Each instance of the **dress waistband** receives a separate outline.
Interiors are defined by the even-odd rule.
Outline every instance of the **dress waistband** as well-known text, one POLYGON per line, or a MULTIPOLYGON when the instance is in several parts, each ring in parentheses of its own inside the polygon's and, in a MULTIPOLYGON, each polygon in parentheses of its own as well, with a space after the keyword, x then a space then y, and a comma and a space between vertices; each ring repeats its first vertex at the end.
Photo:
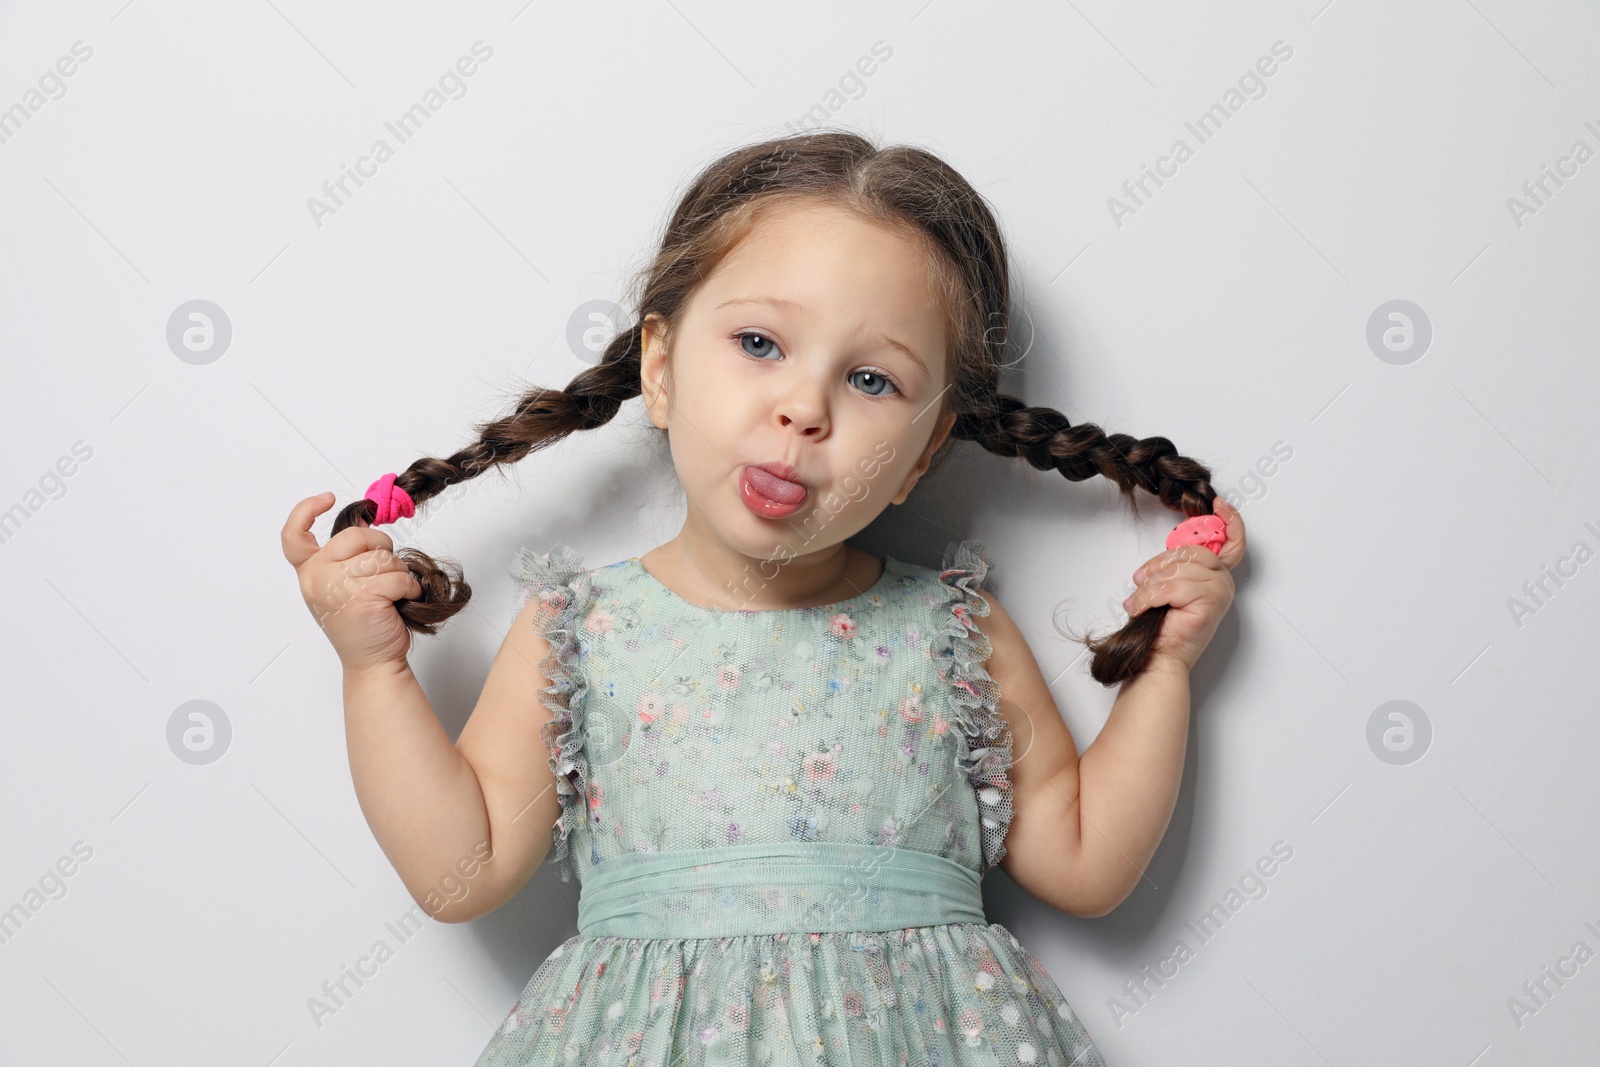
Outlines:
POLYGON ((694 938, 832 931, 883 931, 956 922, 986 923, 978 872, 944 856, 906 848, 862 844, 793 841, 751 844, 667 852, 631 853, 611 857, 584 870, 578 910, 579 934, 650 938, 694 938))

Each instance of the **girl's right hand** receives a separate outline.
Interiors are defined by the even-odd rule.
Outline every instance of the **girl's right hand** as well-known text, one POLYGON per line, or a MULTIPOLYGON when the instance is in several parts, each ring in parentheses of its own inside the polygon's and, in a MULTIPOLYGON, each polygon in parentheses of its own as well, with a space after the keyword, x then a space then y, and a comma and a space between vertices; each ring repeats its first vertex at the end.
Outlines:
POLYGON ((393 553, 393 541, 386 533, 361 524, 344 529, 319 548, 310 528, 316 516, 332 507, 336 498, 331 492, 304 499, 295 505, 281 533, 283 553, 297 571, 302 597, 348 671, 406 661, 412 637, 394 604, 397 599, 417 599, 423 594, 420 585, 402 560, 393 553))

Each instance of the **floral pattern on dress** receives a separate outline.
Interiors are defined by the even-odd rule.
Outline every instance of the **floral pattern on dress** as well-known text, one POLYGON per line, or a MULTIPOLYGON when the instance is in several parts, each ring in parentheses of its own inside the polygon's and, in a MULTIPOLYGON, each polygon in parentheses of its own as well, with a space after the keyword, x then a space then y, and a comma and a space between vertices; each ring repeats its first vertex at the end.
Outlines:
MULTIPOLYGON (((637 556, 589 571, 565 544, 544 556, 522 548, 511 570, 521 590, 518 611, 533 597, 544 605, 534 624, 550 644, 541 699, 554 715, 542 731, 561 803, 547 860, 581 883, 609 861, 649 854, 793 843, 919 850, 984 874, 1000 862, 1013 812, 1011 738, 999 708, 999 687, 983 666, 993 650, 977 624, 991 610, 980 592, 990 566, 980 542, 948 545, 939 569, 888 558, 876 584, 844 602, 794 610, 715 610, 688 603, 652 576, 637 556)), ((1048 973, 1001 924, 957 921, 896 929, 807 930, 714 937, 681 936, 705 916, 773 916, 794 902, 758 879, 664 901, 659 936, 584 935, 571 937, 540 964, 476 1067, 565 1063, 646 1065, 1004 1065, 1104 1066, 1091 1039, 1048 973)), ((883 895, 869 880, 830 893, 805 914, 869 913, 883 895)))

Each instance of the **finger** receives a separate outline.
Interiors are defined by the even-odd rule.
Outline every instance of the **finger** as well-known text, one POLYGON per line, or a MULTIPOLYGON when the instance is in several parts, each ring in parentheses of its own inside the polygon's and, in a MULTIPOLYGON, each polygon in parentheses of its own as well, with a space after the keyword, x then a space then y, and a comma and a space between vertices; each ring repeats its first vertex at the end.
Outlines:
POLYGON ((1184 578, 1146 583, 1135 590, 1123 603, 1124 609, 1133 617, 1152 607, 1167 605, 1180 608, 1197 599, 1203 591, 1203 579, 1184 578))
POLYGON ((401 572, 385 572, 366 581, 364 588, 391 601, 419 599, 422 594, 421 585, 408 570, 401 572))
POLYGON ((1188 584, 1198 586, 1208 582, 1217 580, 1218 576, 1226 573, 1226 569, 1214 563, 1208 566, 1192 560, 1175 567, 1169 572, 1156 572, 1148 574, 1136 582, 1136 587, 1132 596, 1153 595, 1154 591, 1167 589, 1176 584, 1188 584))
POLYGON ((280 535, 282 549, 287 560, 297 569, 307 559, 316 553, 319 547, 310 529, 316 517, 332 506, 337 497, 330 491, 300 500, 292 509, 280 535))
POLYGON ((408 565, 403 559, 389 549, 380 547, 366 551, 342 561, 341 571, 346 575, 366 577, 394 571, 408 571, 408 565))
MULTIPOLYGON (((323 592, 327 595, 327 603, 335 605, 329 615, 334 614, 353 603, 366 598, 380 598, 390 601, 405 599, 420 599, 422 592, 420 584, 414 575, 407 571, 398 572, 391 571, 369 576, 349 576, 327 579, 323 592)), ((327 616, 323 617, 324 625, 327 616)))
POLYGON ((1246 547, 1245 525, 1241 513, 1219 495, 1213 501, 1214 513, 1224 520, 1226 541, 1219 556, 1224 566, 1230 569, 1235 567, 1244 554, 1246 547))
POLYGON ((1195 563, 1208 568, 1221 569, 1219 556, 1208 547, 1192 543, 1178 546, 1164 554, 1162 565, 1168 568, 1190 563, 1195 563))
POLYGON ((335 562, 349 560, 366 552, 378 549, 393 551, 393 540, 387 533, 369 526, 350 526, 330 538, 324 548, 325 558, 335 562))
POLYGON ((1186 544, 1157 554, 1134 572, 1133 579, 1136 583, 1143 581, 1147 575, 1158 575, 1169 578, 1175 575, 1183 565, 1193 563, 1203 568, 1222 569, 1223 565, 1218 556, 1209 549, 1195 544, 1186 544))

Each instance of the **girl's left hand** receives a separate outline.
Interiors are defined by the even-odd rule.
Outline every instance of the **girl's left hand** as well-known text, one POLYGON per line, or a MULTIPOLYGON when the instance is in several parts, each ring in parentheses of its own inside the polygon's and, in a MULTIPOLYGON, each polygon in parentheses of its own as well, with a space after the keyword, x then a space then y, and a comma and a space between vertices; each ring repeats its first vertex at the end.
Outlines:
POLYGON ((1132 574, 1137 589, 1122 604, 1132 618, 1157 605, 1169 606, 1153 649, 1152 660, 1165 660, 1190 670, 1213 636, 1233 600, 1235 588, 1230 572, 1236 566, 1246 549, 1244 522, 1239 512, 1219 496, 1213 500, 1214 513, 1225 522, 1227 539, 1219 555, 1200 545, 1188 544, 1157 554, 1132 574))

